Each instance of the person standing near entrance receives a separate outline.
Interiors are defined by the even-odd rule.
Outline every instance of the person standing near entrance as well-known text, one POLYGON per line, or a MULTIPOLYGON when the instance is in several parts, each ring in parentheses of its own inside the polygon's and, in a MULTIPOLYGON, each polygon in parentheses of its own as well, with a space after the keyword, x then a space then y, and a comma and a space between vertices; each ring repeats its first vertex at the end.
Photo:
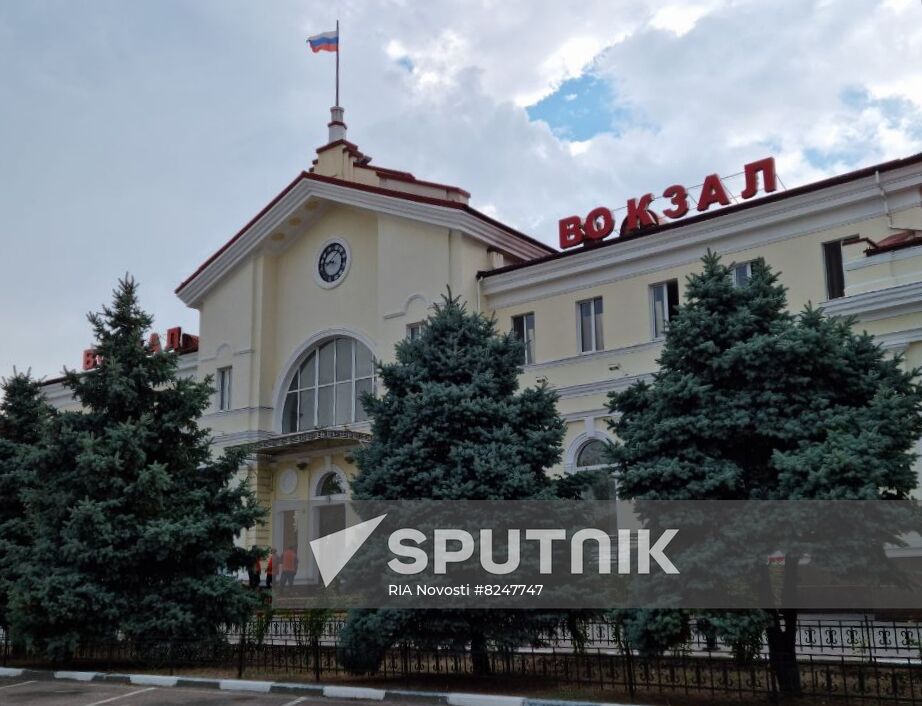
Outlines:
POLYGON ((267 563, 266 576, 266 586, 269 590, 272 588, 274 581, 280 570, 280 563, 277 551, 274 547, 271 548, 267 563))
POLYGON ((297 551, 295 545, 291 545, 284 550, 282 555, 281 578, 281 586, 292 586, 298 565, 297 551))

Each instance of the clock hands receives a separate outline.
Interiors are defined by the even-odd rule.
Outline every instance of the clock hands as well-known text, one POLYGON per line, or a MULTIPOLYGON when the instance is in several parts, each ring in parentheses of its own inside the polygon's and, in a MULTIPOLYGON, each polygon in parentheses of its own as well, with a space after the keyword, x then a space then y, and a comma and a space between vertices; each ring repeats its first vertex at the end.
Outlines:
POLYGON ((342 245, 335 243, 325 248, 320 257, 318 262, 320 274, 324 281, 331 283, 337 279, 345 272, 347 256, 346 252, 342 245))

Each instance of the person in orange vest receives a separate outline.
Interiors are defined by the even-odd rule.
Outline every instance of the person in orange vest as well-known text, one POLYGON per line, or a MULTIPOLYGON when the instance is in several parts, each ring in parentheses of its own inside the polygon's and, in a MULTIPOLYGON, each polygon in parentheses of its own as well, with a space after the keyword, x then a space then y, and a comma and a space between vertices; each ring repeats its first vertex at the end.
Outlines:
POLYGON ((284 550, 282 555, 281 578, 280 586, 293 586, 294 579, 298 566, 298 561, 296 547, 292 544, 284 550))
POLYGON ((277 551, 274 547, 271 548, 267 563, 266 576, 266 587, 270 589, 272 588, 274 580, 277 576, 280 570, 280 563, 277 551))

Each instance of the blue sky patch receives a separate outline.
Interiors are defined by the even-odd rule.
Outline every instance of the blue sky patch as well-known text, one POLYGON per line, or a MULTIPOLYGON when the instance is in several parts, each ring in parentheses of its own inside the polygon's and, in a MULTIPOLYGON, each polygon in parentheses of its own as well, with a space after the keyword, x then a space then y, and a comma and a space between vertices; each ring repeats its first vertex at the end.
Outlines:
POLYGON ((586 74, 563 82, 556 91, 535 104, 526 108, 529 118, 534 121, 545 121, 558 137, 569 140, 582 141, 604 132, 619 133, 621 128, 632 121, 630 111, 617 105, 614 93, 608 84, 592 74, 586 74))
MULTIPOLYGON (((913 115, 918 116, 918 111, 914 104, 907 99, 899 97, 874 98, 864 86, 854 85, 842 90, 839 95, 840 102, 848 109, 856 114, 868 109, 875 109, 879 111, 886 125, 891 128, 899 129, 902 123, 908 120, 913 123, 913 115)), ((820 169, 829 169, 839 165, 853 166, 865 161, 869 154, 874 154, 876 147, 876 135, 855 135, 847 144, 824 150, 812 148, 804 150, 804 155, 811 165, 820 169)), ((909 133, 913 135, 922 134, 922 127, 909 127, 909 133)))
POLYGON ((913 116, 918 110, 911 100, 899 97, 872 98, 867 89, 861 86, 849 86, 840 93, 840 99, 845 106, 858 110, 869 108, 876 108, 880 110, 889 127, 897 127, 900 121, 913 116))

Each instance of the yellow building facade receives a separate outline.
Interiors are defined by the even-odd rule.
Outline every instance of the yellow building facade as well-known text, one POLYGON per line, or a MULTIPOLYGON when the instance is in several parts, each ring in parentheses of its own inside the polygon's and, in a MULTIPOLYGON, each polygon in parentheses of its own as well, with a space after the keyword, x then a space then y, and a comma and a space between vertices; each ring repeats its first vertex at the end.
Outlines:
MULTIPOLYGON (((343 527, 349 479, 356 471, 351 451, 369 439, 370 426, 357 400, 363 391, 376 389, 373 361, 391 361, 396 342, 413 335, 448 286, 473 308, 496 316, 500 329, 517 331, 527 342, 522 386, 546 381, 560 394, 559 409, 567 424, 563 463, 549 473, 568 473, 597 464, 600 443, 610 438, 605 396, 653 373, 670 309, 680 299, 686 276, 700 268, 700 258, 709 248, 735 264, 734 275, 744 281, 749 261, 761 257, 782 275, 793 311, 812 301, 832 314, 850 314, 888 350, 905 354, 907 366, 922 366, 922 154, 644 230, 642 237, 612 238, 595 245, 560 252, 472 209, 464 189, 419 180, 408 173, 377 167, 346 136, 340 113, 330 124, 329 143, 318 150, 312 169, 301 174, 176 290, 182 301, 199 312, 199 350, 179 356, 182 374, 215 377, 215 400, 200 422, 212 430, 216 449, 251 443, 253 454, 242 472, 268 509, 269 523, 250 532, 244 542, 279 547, 296 546, 304 558, 309 540, 343 527)), ((73 403, 58 383, 45 386, 48 398, 62 408, 73 403)), ((316 581, 316 568, 307 560, 299 567, 299 580, 316 581)))

